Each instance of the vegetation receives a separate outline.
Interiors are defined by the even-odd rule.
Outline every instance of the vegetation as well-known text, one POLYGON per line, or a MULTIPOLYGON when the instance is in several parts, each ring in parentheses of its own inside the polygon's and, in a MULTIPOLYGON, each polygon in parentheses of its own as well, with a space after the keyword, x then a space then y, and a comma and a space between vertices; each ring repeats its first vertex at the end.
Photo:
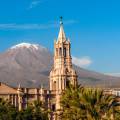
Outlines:
POLYGON ((120 116, 119 105, 117 103, 115 96, 109 95, 105 95, 103 91, 104 90, 96 89, 84 88, 79 85, 76 87, 71 86, 73 85, 69 85, 69 87, 63 93, 61 100, 61 105, 63 109, 62 109, 63 111, 61 115, 59 116, 63 119, 61 120, 120 120, 120 116))
POLYGON ((0 120, 48 120, 47 113, 47 112, 44 108, 42 102, 38 101, 36 101, 31 105, 29 105, 27 109, 20 111, 19 111, 13 106, 12 106, 10 102, 6 101, 5 101, 2 99, 0 99, 0 120))
MULTIPOLYGON (((104 94, 103 90, 99 89, 97 89, 85 88, 80 85, 76 86, 78 87, 74 87, 71 85, 69 85, 67 89, 63 92, 63 94, 61 98, 61 102, 62 110, 58 112, 60 113, 59 116, 61 119, 62 120, 120 120, 120 107, 117 101, 117 97, 110 95, 104 94)), ((27 109, 20 111, 18 111, 18 109, 11 105, 12 104, 8 101, 4 101, 3 99, 0 99, 0 120, 48 120, 48 110, 47 112, 44 108, 44 104, 42 102, 38 101, 36 101, 28 106, 27 109)))

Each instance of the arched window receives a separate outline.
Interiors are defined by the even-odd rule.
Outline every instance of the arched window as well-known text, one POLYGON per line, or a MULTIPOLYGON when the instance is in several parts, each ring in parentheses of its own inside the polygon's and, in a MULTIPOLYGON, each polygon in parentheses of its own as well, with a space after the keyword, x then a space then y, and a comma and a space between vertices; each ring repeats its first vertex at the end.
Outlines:
POLYGON ((70 81, 68 80, 66 80, 66 87, 69 87, 70 83, 70 81))
POLYGON ((52 111, 55 111, 56 109, 56 105, 54 104, 52 104, 52 111))
POLYGON ((64 48, 63 55, 64 53, 64 57, 66 57, 66 48, 64 48))
POLYGON ((59 48, 59 55, 62 56, 62 48, 59 48))

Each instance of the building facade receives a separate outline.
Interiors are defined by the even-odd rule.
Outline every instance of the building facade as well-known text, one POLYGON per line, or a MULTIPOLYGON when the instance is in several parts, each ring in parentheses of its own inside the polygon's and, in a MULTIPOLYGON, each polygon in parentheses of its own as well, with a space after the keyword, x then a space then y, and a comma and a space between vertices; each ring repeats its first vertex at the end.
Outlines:
POLYGON ((59 110, 60 108, 60 99, 62 92, 63 91, 64 91, 69 84, 71 84, 75 86, 76 86, 77 82, 77 76, 76 72, 72 67, 71 49, 71 45, 70 40, 66 38, 63 27, 63 24, 61 20, 60 23, 60 29, 59 34, 57 40, 54 41, 54 64, 52 69, 50 73, 50 91, 52 96, 51 100, 52 98, 52 108, 56 110, 59 110))
POLYGON ((0 98, 4 98, 2 99, 7 100, 11 102, 11 104, 18 108, 20 110, 27 108, 28 104, 30 104, 34 102, 35 101, 43 101, 45 104, 47 109, 48 105, 48 97, 49 93, 48 92, 50 91, 43 89, 45 88, 22 88, 19 84, 18 88, 15 88, 7 85, 3 83, 0 83, 0 98))
MULTIPOLYGON (((57 40, 54 41, 54 63, 52 68, 50 72, 49 79, 49 90, 47 90, 41 87, 42 88, 24 88, 19 85, 17 88, 15 88, 5 84, 6 83, 0 83, 0 98, 2 98, 11 102, 11 104, 18 108, 20 110, 27 108, 28 104, 32 103, 35 101, 43 101, 45 104, 46 109, 50 109, 54 112, 52 112, 50 120, 57 120, 59 119, 57 115, 60 113, 61 108, 60 104, 60 100, 62 93, 67 87, 70 83, 71 84, 74 86, 78 85, 77 84, 77 75, 75 70, 73 69, 72 64, 71 49, 71 45, 70 40, 66 38, 66 36, 64 32, 63 25, 62 21, 60 21, 60 28, 57 40), (60 112, 57 112, 58 111, 60 112)), ((120 97, 120 90, 116 89, 106 89, 104 90, 105 94, 111 94, 120 97)))
POLYGON ((0 98, 5 98, 3 99, 11 101, 11 104, 18 108, 20 110, 24 109, 29 105, 27 104, 34 102, 32 101, 38 100, 43 101, 45 104, 47 109, 49 108, 55 112, 56 111, 60 109, 60 99, 62 92, 63 91, 64 91, 69 84, 70 83, 75 86, 77 83, 77 76, 76 72, 72 67, 71 49, 71 45, 70 40, 66 38, 63 27, 63 24, 61 20, 60 23, 60 27, 59 34, 57 40, 54 41, 54 63, 51 71, 50 72, 50 77, 49 75, 50 80, 49 81, 50 88, 51 89, 47 90, 43 88, 22 88, 20 85, 16 88, 10 86, 3 83, 0 83, 0 98))

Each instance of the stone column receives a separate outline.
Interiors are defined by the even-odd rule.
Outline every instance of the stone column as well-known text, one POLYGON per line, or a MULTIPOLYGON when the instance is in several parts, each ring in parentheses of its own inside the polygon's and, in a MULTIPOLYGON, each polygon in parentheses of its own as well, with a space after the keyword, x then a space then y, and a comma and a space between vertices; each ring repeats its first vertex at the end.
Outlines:
POLYGON ((62 82, 63 86, 63 91, 65 88, 65 82, 64 77, 62 82))
POLYGON ((8 96, 8 101, 11 101, 10 97, 10 93, 8 96))
POLYGON ((14 98, 15 102, 15 107, 17 107, 17 96, 15 94, 14 98))
POLYGON ((13 95, 11 95, 11 103, 13 106, 13 95))
POLYGON ((35 88, 35 100, 38 100, 38 89, 35 88))
POLYGON ((18 95, 18 108, 20 112, 22 109, 22 97, 18 95))
POLYGON ((59 77, 58 82, 58 90, 62 89, 61 88, 61 77, 59 77))
POLYGON ((25 94, 25 108, 29 107, 28 106, 28 88, 25 88, 25 92, 24 90, 25 94))
POLYGON ((17 91, 18 95, 18 108, 20 112, 22 110, 23 98, 24 93, 23 92, 21 88, 19 87, 17 91))
POLYGON ((43 93, 44 91, 42 87, 40 90, 40 100, 43 101, 44 99, 43 95, 45 94, 43 93))

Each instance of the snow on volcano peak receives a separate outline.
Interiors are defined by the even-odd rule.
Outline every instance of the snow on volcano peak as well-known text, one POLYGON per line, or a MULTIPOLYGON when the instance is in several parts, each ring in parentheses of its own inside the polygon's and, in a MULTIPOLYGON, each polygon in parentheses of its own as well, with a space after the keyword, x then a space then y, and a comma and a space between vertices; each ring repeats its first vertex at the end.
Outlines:
POLYGON ((12 47, 11 48, 11 49, 22 48, 33 48, 38 49, 38 45, 36 44, 25 43, 21 43, 16 45, 12 47))
POLYGON ((37 44, 23 43, 19 43, 21 44, 14 45, 14 46, 9 49, 11 49, 24 48, 36 50, 40 50, 38 49, 43 50, 48 50, 46 48, 37 44))

